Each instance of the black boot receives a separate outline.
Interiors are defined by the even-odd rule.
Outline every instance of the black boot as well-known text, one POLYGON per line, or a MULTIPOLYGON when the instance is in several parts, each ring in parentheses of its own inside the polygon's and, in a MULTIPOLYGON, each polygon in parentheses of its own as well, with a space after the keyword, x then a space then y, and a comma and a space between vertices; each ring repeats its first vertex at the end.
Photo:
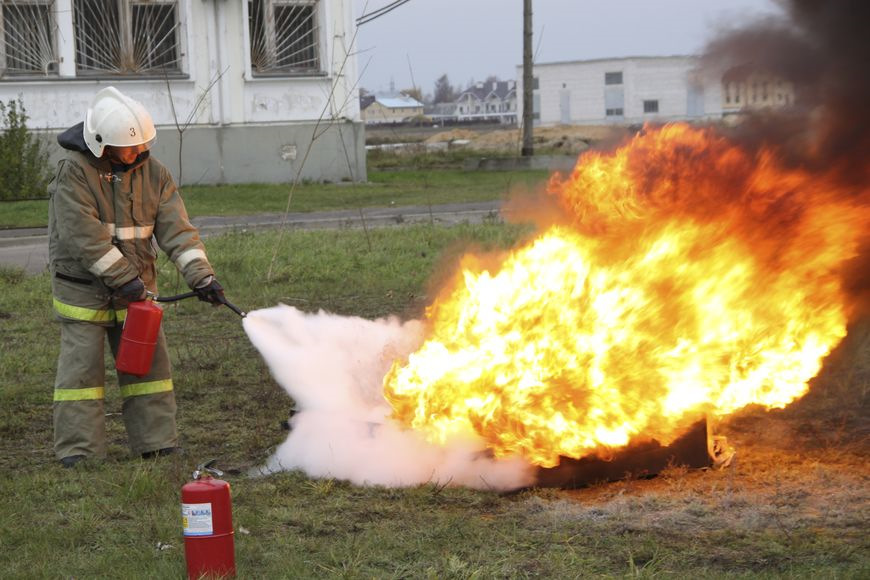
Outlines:
POLYGON ((86 458, 86 455, 73 455, 62 458, 60 462, 63 468, 72 468, 76 466, 80 462, 86 458))
POLYGON ((182 453, 182 449, 179 447, 168 447, 142 453, 142 459, 148 459, 182 453))

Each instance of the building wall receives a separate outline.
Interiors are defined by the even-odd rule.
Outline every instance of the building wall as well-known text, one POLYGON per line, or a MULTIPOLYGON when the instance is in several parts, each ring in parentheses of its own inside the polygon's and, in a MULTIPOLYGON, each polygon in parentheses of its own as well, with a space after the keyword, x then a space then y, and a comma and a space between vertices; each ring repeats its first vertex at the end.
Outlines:
POLYGON ((363 116, 364 120, 367 124, 390 123, 399 123, 411 117, 423 115, 423 107, 384 107, 380 102, 375 101, 363 111, 363 116))
POLYGON ((793 105, 795 100, 795 91, 792 83, 770 75, 761 73, 752 73, 743 78, 727 78, 723 80, 722 107, 725 114, 741 113, 748 110, 771 109, 786 107, 793 105))
MULTIPOLYGON (((589 124, 623 124, 653 121, 719 117, 722 113, 720 81, 696 70, 696 59, 692 57, 638 57, 632 58, 568 62, 535 65, 533 75, 539 80, 535 94, 538 117, 536 122, 545 125, 564 123, 589 124), (605 84, 605 73, 622 73, 622 84, 605 84), (644 112, 644 101, 657 101, 657 112, 644 112), (607 115, 607 109, 614 110, 622 108, 622 114, 607 115)), ((522 94, 522 68, 517 67, 518 94, 522 94)), ((522 116, 522 99, 518 99, 519 116, 522 116)))
MULTIPOLYGON (((366 174, 362 123, 355 87, 356 57, 348 56, 354 26, 352 0, 320 0, 318 7, 320 74, 304 76, 254 77, 251 72, 247 1, 225 1, 179 0, 180 48, 184 55, 181 66, 186 78, 76 77, 72 28, 58 29, 60 64, 58 76, 38 78, 0 78, 0 101, 20 97, 30 118, 29 127, 53 134, 82 120, 94 93, 109 84, 145 104, 158 127, 158 143, 154 152, 163 159, 177 157, 179 126, 189 125, 184 132, 184 166, 210 166, 206 172, 183 170, 184 183, 207 183, 286 180, 288 164, 279 153, 295 147, 301 161, 303 151, 308 148, 315 124, 336 123, 324 136, 318 138, 302 172, 307 179, 335 181, 349 177, 364 181, 366 174), (321 161, 315 157, 331 150, 320 143, 336 146, 341 140, 327 136, 340 127, 354 167, 348 171, 346 162, 321 161), (207 159, 190 143, 197 141, 210 152, 207 159)), ((72 10, 72 0, 55 0, 57 11, 72 10)), ((166 163, 178 174, 178 161, 166 163)))

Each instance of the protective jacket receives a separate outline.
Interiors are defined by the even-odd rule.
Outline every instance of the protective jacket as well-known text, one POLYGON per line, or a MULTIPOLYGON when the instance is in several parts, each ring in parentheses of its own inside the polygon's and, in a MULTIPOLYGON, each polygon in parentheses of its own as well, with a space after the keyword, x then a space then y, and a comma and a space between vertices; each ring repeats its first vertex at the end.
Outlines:
POLYGON ((146 151, 131 164, 124 166, 115 165, 103 158, 97 158, 88 150, 83 137, 83 124, 79 123, 61 134, 57 139, 67 153, 59 162, 55 176, 49 186, 49 246, 52 287, 55 311, 63 319, 111 324, 123 317, 124 309, 111 301, 112 290, 139 276, 150 290, 156 291, 156 244, 169 256, 191 288, 213 273, 197 231, 190 223, 182 200, 169 171, 146 151))

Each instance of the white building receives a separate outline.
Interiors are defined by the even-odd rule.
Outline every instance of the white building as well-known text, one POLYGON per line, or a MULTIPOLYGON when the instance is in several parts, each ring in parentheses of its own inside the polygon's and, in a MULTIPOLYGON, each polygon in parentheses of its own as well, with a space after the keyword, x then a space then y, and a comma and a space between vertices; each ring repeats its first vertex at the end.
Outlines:
POLYGON ((454 120, 461 121, 496 121, 500 123, 516 124, 517 120, 517 94, 515 81, 497 81, 479 82, 463 91, 455 101, 454 120))
POLYGON ((31 127, 55 133, 82 120, 93 94, 111 84, 147 106, 159 128, 154 153, 179 176, 179 125, 183 130, 182 162, 184 183, 288 182, 297 176, 312 180, 365 180, 364 132, 355 87, 358 67, 350 44, 354 31, 352 0, 14 0, 0 3, 0 100, 22 99, 31 127))
MULTIPOLYGON (((565 124, 629 124, 647 121, 661 121, 717 118, 722 116, 722 90, 721 75, 701 73, 698 69, 698 58, 690 56, 670 56, 666 57, 634 57, 534 64, 533 73, 536 82, 533 93, 535 122, 542 125, 565 124)), ((518 67, 518 94, 522 96, 522 67, 518 67)), ((518 102, 519 115, 522 119, 522 98, 518 102)))
POLYGON ((367 125, 384 124, 394 124, 412 121, 424 115, 424 105, 412 97, 402 94, 396 95, 378 95, 362 99, 365 103, 362 107, 362 118, 367 125))

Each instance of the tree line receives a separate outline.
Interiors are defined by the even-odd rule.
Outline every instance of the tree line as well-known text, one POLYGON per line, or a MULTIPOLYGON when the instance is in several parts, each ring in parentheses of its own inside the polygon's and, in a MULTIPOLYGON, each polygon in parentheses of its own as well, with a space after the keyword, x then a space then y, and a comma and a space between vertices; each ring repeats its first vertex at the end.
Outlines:
MULTIPOLYGON (((398 93, 413 98, 422 103, 429 105, 434 105, 442 103, 449 103, 454 101, 466 90, 472 87, 477 83, 473 80, 469 81, 465 87, 455 86, 451 83, 446 72, 436 79, 433 88, 433 92, 424 94, 421 87, 414 87, 401 89, 398 93)), ((485 83, 498 82, 498 76, 491 75, 486 78, 485 83)), ((359 95, 363 96, 373 94, 361 86, 359 95)))

